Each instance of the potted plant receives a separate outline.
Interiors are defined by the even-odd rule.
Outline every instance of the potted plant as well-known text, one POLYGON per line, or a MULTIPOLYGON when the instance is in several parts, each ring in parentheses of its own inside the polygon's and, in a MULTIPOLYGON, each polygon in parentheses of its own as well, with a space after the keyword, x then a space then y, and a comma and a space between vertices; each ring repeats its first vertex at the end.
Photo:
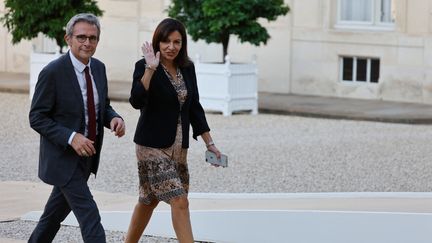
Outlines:
POLYGON ((0 20, 12 35, 12 43, 15 44, 24 39, 31 40, 41 34, 54 40, 57 46, 57 50, 50 53, 36 53, 34 46, 30 58, 30 98, 32 97, 39 73, 45 65, 62 53, 66 43, 64 40, 65 30, 65 26, 71 17, 78 13, 83 12, 92 13, 98 16, 102 16, 102 10, 99 9, 95 0, 56 0, 44 1, 22 0, 4 0, 6 14, 0 18, 0 20))
POLYGON ((213 64, 202 63, 199 59, 195 62, 201 103, 205 109, 222 111, 224 115, 229 115, 238 110, 251 110, 253 114, 257 114, 257 70, 255 62, 247 64, 235 64, 231 63, 228 53, 229 40, 231 35, 236 35, 241 43, 247 42, 257 46, 265 44, 270 37, 266 29, 257 20, 264 19, 275 21, 277 17, 288 13, 289 7, 285 5, 283 0, 173 0, 168 9, 168 16, 178 19, 184 23, 190 35, 194 41, 203 40, 209 43, 217 43, 222 44, 223 61, 219 64, 213 64))

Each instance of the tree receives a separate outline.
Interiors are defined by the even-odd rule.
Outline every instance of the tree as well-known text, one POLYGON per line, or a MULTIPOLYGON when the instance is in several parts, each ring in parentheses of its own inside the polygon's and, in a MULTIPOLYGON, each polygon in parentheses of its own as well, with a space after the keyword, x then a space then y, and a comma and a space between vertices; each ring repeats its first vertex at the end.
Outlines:
POLYGON ((24 39, 30 40, 36 37, 40 32, 44 34, 48 37, 54 39, 59 48, 61 53, 66 44, 64 40, 65 30, 65 25, 74 15, 82 12, 95 14, 97 16, 101 16, 103 12, 99 9, 95 0, 41 0, 37 1, 31 0, 4 0, 5 4, 6 14, 0 18, 0 20, 12 35, 12 43, 15 44, 24 39))
POLYGON ((173 0, 168 9, 168 15, 183 22, 187 28, 189 33, 194 41, 201 39, 209 43, 221 43, 223 48, 223 58, 228 54, 228 47, 230 35, 236 35, 241 43, 248 42, 254 45, 266 44, 270 36, 267 31, 258 21, 261 17, 270 21, 274 21, 279 16, 288 14, 289 7, 284 4, 283 0, 173 0))

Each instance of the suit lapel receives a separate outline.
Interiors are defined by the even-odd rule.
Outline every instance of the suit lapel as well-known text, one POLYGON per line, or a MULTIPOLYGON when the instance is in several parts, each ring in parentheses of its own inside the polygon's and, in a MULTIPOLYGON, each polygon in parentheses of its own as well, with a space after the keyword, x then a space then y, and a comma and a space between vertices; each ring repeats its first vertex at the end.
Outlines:
POLYGON ((74 92, 79 102, 77 102, 80 106, 82 111, 83 110, 84 112, 83 99, 81 91, 75 71, 71 59, 70 61, 69 53, 68 53, 63 56, 65 65, 65 74, 64 76, 67 82, 71 83, 74 92))
POLYGON ((105 111, 104 109, 106 100, 105 86, 107 82, 107 81, 103 75, 104 74, 101 69, 101 66, 93 59, 91 63, 91 72, 95 84, 98 95, 99 105, 99 112, 97 121, 98 125, 99 132, 103 128, 103 124, 104 120, 103 119, 105 111))
MULTIPOLYGON (((182 73, 183 77, 187 90, 188 94, 186 98, 186 101, 187 103, 192 95, 193 90, 192 87, 192 77, 190 77, 189 73, 187 69, 188 68, 180 68, 180 72, 182 73)), ((176 99, 178 102, 178 95, 173 85, 167 76, 167 75, 162 67, 160 67, 160 70, 159 75, 162 75, 161 78, 164 82, 164 86, 166 86, 170 91, 170 92, 176 99)))
POLYGON ((160 77, 160 78, 163 82, 163 86, 165 86, 169 91, 169 92, 177 98, 177 93, 174 87, 169 79, 162 66, 161 65, 158 69, 159 72, 156 73, 161 76, 160 77))
POLYGON ((192 79, 193 78, 188 75, 189 74, 186 69, 187 68, 181 68, 181 72, 183 76, 184 82, 185 82, 188 94, 186 98, 186 102, 188 102, 188 101, 192 95, 193 90, 191 85, 192 79))
POLYGON ((96 87, 97 92, 99 97, 99 102, 101 102, 103 98, 104 99, 102 90, 103 88, 103 84, 101 75, 100 75, 101 73, 98 66, 94 60, 93 59, 91 67, 91 71, 96 87))

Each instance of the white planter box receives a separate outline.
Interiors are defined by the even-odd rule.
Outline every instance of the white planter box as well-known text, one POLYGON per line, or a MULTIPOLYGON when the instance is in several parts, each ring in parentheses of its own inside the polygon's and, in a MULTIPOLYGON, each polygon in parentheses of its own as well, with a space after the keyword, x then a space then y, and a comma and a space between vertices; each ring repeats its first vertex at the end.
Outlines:
POLYGON ((50 62, 60 56, 60 54, 58 53, 39 53, 32 51, 31 55, 30 56, 30 82, 29 80, 30 89, 29 96, 30 100, 32 99, 40 71, 50 62))
POLYGON ((227 56, 225 64, 200 63, 199 59, 195 63, 199 93, 200 97, 200 102, 205 110, 214 111, 221 111, 226 116, 230 116, 233 112, 238 111, 250 110, 252 115, 258 113, 257 75, 257 68, 255 63, 243 64, 232 64, 227 56))

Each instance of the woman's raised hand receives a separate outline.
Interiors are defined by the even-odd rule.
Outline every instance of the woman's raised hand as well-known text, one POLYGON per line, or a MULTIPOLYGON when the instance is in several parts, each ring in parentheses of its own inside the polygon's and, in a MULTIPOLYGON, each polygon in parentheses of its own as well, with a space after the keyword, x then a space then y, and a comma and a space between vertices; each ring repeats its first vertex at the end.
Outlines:
POLYGON ((160 52, 158 51, 155 56, 152 44, 146 41, 142 46, 141 48, 147 65, 149 65, 152 69, 156 69, 159 64, 160 58, 160 52))

